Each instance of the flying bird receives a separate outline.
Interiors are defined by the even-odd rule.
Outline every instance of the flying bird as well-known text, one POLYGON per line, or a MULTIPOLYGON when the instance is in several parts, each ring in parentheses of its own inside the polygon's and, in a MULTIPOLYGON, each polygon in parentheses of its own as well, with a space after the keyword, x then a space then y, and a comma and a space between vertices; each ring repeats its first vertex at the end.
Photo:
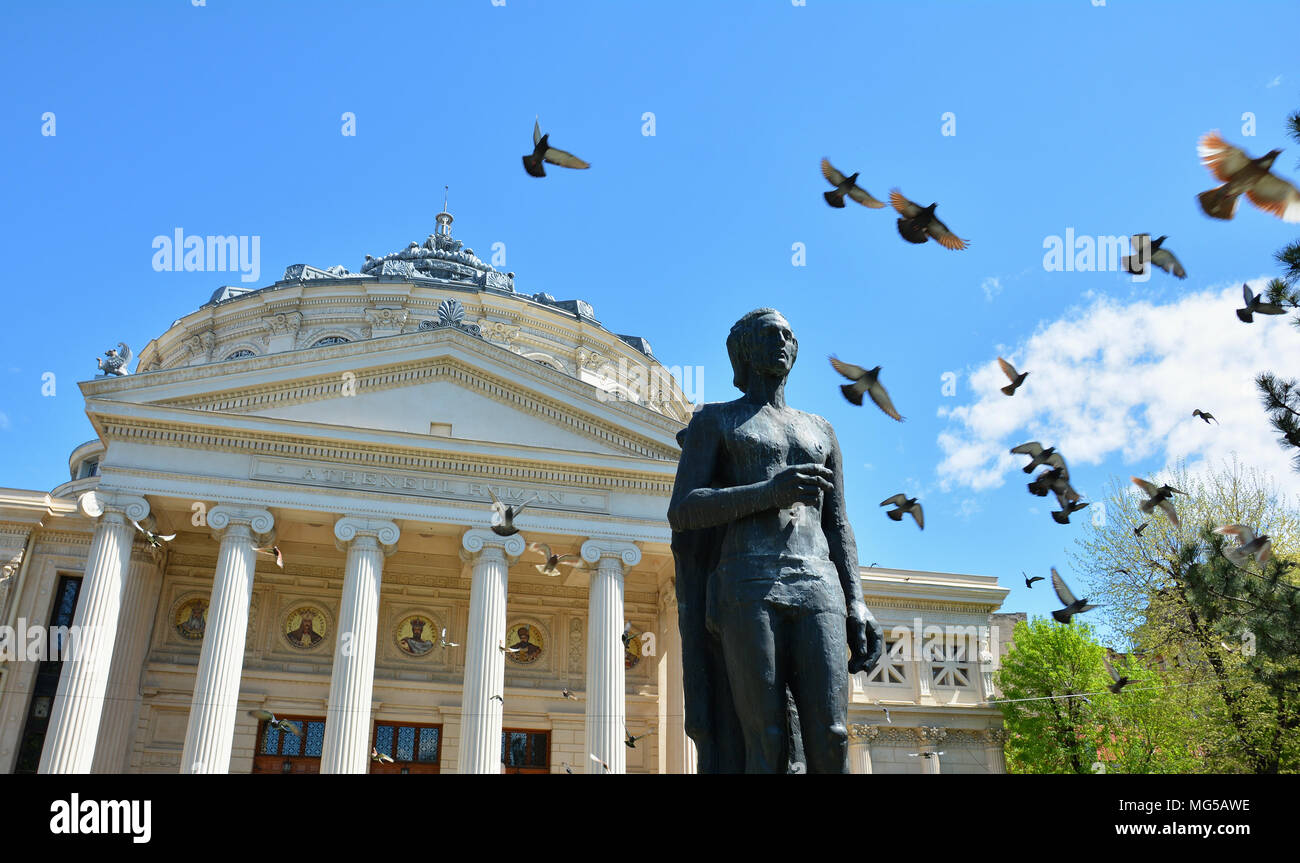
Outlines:
POLYGON ((625 621, 625 627, 623 632, 621 635, 621 642, 626 650, 633 638, 632 631, 632 626, 629 621, 625 621))
POLYGON ((248 715, 265 722, 272 728, 294 734, 299 737, 302 737, 302 731, 298 724, 288 720, 278 719, 269 711, 262 709, 254 709, 248 711, 248 715))
POLYGON ((1152 241, 1149 234, 1137 234, 1130 239, 1133 250, 1132 256, 1124 256, 1122 263, 1131 274, 1141 274, 1146 272, 1146 263, 1149 262, 1180 279, 1185 279, 1187 274, 1184 268, 1173 253, 1161 246, 1168 237, 1163 235, 1152 241))
POLYGON ((140 523, 133 519, 130 520, 132 524, 144 537, 147 544, 154 548, 162 548, 164 542, 169 542, 175 539, 176 534, 162 535, 146 529, 140 523))
POLYGON ((574 769, 566 763, 561 764, 563 767, 566 774, 574 774, 574 769))
POLYGON ((856 184, 859 173, 855 173, 847 177, 831 165, 828 159, 823 158, 821 162, 821 170, 825 179, 835 187, 834 191, 824 192, 824 198, 831 207, 838 208, 843 208, 845 195, 864 206, 871 208, 884 208, 884 203, 872 196, 856 184))
POLYGON ((1045 577, 1037 576, 1032 578, 1027 576, 1027 574, 1022 571, 1022 574, 1025 578, 1025 583, 1027 588, 1032 588, 1034 582, 1041 580, 1045 580, 1045 577))
POLYGON ((1243 284, 1243 295, 1245 303, 1245 308, 1236 310, 1236 315, 1242 322, 1252 323, 1254 314, 1275 315, 1281 315, 1286 313, 1286 309, 1279 304, 1265 301, 1263 294, 1256 295, 1252 292, 1248 284, 1243 284))
POLYGON ((1008 386, 1000 388, 1003 393, 1008 396, 1012 396, 1015 392, 1024 382, 1030 372, 1019 373, 1012 364, 1007 361, 1002 357, 998 357, 998 362, 1001 369, 1011 382, 1008 386))
POLYGON ((1218 423, 1217 419, 1210 413, 1201 411, 1200 409, 1194 409, 1192 416, 1201 418, 1206 424, 1210 424, 1211 421, 1218 423))
POLYGON ((629 748, 636 748, 636 742, 646 737, 656 733, 654 729, 640 735, 634 736, 630 734, 625 723, 625 745, 629 748))
POLYGON ((1138 504, 1143 513, 1151 513, 1157 506, 1165 512, 1175 527, 1180 527, 1180 522, 1175 507, 1170 499, 1173 494, 1187 494, 1167 485, 1163 485, 1158 488, 1152 483, 1134 476, 1131 481, 1137 485, 1148 495, 1148 499, 1138 504))
POLYGON ((562 563, 572 566, 582 562, 582 558, 577 554, 554 554, 546 543, 529 543, 529 549, 540 553, 546 558, 546 563, 534 565, 538 572, 548 576, 559 576, 561 573, 558 567, 562 563))
POLYGON ((1054 566, 1051 570, 1051 579, 1056 595, 1065 607, 1051 612, 1054 619, 1064 624, 1069 624, 1072 616, 1097 608, 1099 606, 1087 604, 1086 598, 1076 599, 1054 566))
POLYGON ((489 486, 488 492, 492 499, 491 510, 491 530, 499 536, 510 536, 519 532, 513 521, 529 504, 538 499, 537 496, 517 506, 508 506, 501 502, 489 486))
POLYGON ((590 165, 572 154, 549 145, 549 134, 543 135, 540 129, 539 119, 535 119, 533 138, 535 147, 532 153, 522 157, 524 166, 528 174, 535 177, 546 177, 543 163, 548 162, 555 165, 575 169, 588 169, 590 165))
POLYGON ((1032 461, 1022 470, 1027 474, 1032 473, 1035 468, 1041 465, 1049 465, 1059 468, 1064 468, 1065 464, 1063 459, 1056 451, 1054 447, 1044 449, 1038 441, 1032 441, 1020 445, 1010 450, 1010 453, 1029 455, 1032 461))
POLYGON ((888 416, 897 421, 903 421, 903 417, 898 414, 887 391, 879 381, 880 365, 868 371, 862 367, 840 361, 833 355, 829 358, 832 366, 840 374, 855 383, 842 385, 840 389, 845 398, 851 403, 858 406, 862 405, 864 392, 868 394, 876 405, 888 416))
POLYGON ((895 521, 900 521, 905 513, 911 513, 918 527, 923 530, 924 526, 924 519, 923 510, 917 498, 907 498, 904 494, 899 493, 886 500, 881 502, 880 506, 893 506, 897 508, 886 512, 887 517, 895 521))
POLYGON ((489 697, 489 701, 495 700, 503 703, 503 696, 499 694, 495 694, 489 697))
POLYGON ((377 750, 377 748, 372 747, 371 760, 378 763, 392 763, 395 761, 390 756, 377 750))
POLYGON ((577 695, 576 695, 567 688, 562 689, 562 694, 565 699, 577 701, 579 700, 577 695))
POLYGON ((1149 526, 1149 522, 1144 522, 1139 526, 1134 529, 1134 533, 1137 537, 1141 537, 1144 530, 1149 526))
POLYGON ((905 198, 898 189, 892 189, 889 196, 891 205, 902 217, 897 220, 897 225, 900 235, 910 243, 921 244, 931 239, 948 249, 961 250, 968 248, 969 242, 950 232, 946 225, 934 216, 938 204, 933 203, 927 207, 922 207, 905 198))
POLYGON ((609 773, 610 771, 608 764, 594 754, 590 754, 590 760, 601 766, 604 773, 609 773))
POLYGON ((1238 523, 1215 528, 1215 534, 1235 536, 1241 544, 1234 546, 1225 545, 1223 549, 1224 556, 1235 565, 1243 568, 1252 554, 1260 564, 1267 563, 1271 558, 1271 541, 1268 535, 1258 535, 1249 527, 1238 523))
POLYGON ((444 626, 441 630, 439 642, 437 646, 440 648, 452 648, 460 646, 459 643, 452 642, 447 640, 447 630, 444 626))
POLYGON ((1051 517, 1059 524, 1068 524, 1070 515, 1090 505, 1088 502, 1070 501, 1058 494, 1058 503, 1061 507, 1061 510, 1051 512, 1051 517))
POLYGON ((277 566, 282 569, 284 568, 283 556, 281 551, 278 546, 274 546, 253 548, 255 552, 270 555, 274 557, 277 566))
POLYGON ((1116 670, 1107 654, 1103 654, 1103 662, 1106 669, 1113 681, 1114 682, 1107 687, 1112 693, 1119 694, 1125 685, 1132 681, 1126 676, 1121 676, 1116 670))
POLYGON ((1243 192, 1254 206, 1287 222, 1300 222, 1300 191, 1291 183, 1271 173, 1271 167, 1282 150, 1277 148, 1257 159, 1253 159, 1242 150, 1228 143, 1215 131, 1201 137, 1198 146, 1198 154, 1202 162, 1224 184, 1197 195, 1204 212, 1215 219, 1231 220, 1235 214, 1239 197, 1243 192))

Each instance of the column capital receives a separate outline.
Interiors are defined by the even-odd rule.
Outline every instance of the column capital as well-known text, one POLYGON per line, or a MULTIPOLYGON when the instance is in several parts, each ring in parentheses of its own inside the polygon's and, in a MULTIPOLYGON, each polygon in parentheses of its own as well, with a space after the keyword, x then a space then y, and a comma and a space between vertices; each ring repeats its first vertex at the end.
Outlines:
POLYGON ((232 526, 246 526, 254 537, 270 535, 274 525, 274 516, 267 510, 252 506, 219 504, 208 511, 207 523, 219 540, 232 526))
POLYGON ((78 500, 79 507, 84 514, 96 520, 107 513, 114 513, 139 522, 149 516, 150 508, 148 501, 141 497, 109 489, 94 489, 81 495, 78 500))
POLYGON ((486 548, 500 548, 507 558, 517 558, 525 551, 526 543, 522 535, 518 533, 503 537, 487 529, 479 528, 470 528, 462 537, 461 543, 463 550, 466 554, 462 554, 463 558, 471 559, 482 553, 486 548))
POLYGON ((596 564, 604 557, 614 557, 619 558, 625 568, 635 566, 642 560, 642 553, 635 543, 617 540, 595 539, 590 539, 582 544, 580 552, 583 559, 589 563, 596 564))
POLYGON ((400 528, 392 521, 361 516, 343 516, 333 525, 337 548, 343 550, 358 538, 371 537, 375 539, 378 545, 386 555, 394 553, 400 534, 400 528))
POLYGON ((851 740, 873 741, 878 738, 880 729, 877 726, 864 724, 853 724, 849 726, 849 736, 851 740))

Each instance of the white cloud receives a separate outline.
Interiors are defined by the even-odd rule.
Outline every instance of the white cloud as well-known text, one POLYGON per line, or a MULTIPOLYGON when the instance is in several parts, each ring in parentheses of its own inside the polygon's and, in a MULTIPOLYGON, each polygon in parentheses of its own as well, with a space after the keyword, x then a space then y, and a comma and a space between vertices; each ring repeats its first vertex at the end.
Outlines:
POLYGON ((982 282, 980 286, 985 295, 987 301, 991 302, 993 298, 1002 292, 1003 287, 999 277, 986 277, 982 282))
POLYGON ((1278 86, 1281 84, 1283 76, 1279 74, 1267 84, 1266 83, 1266 88, 1273 88, 1278 86))
MULTIPOLYGON (((1068 317, 1044 324, 1024 343, 1004 356, 1029 377, 1013 398, 998 391, 1006 382, 995 361, 980 366, 969 377, 976 401, 948 410, 948 425, 937 438, 944 457, 936 469, 942 490, 963 487, 977 491, 1001 486, 1010 473, 1018 480, 1026 458, 1009 454, 1010 447, 1033 439, 1061 450, 1076 476, 1081 466, 1107 463, 1108 472, 1122 473, 1125 464, 1160 457, 1168 466, 1181 459, 1195 472, 1207 461, 1217 465, 1235 451, 1243 462, 1273 474, 1283 492, 1300 493, 1300 479, 1268 422, 1253 382, 1256 374, 1267 369, 1286 377, 1300 373, 1300 334, 1287 318, 1256 316, 1255 324, 1242 324, 1233 313, 1241 304, 1241 282, 1188 295, 1163 305, 1144 300, 1127 303, 1102 295, 1068 317), (1190 414, 1195 407, 1213 413, 1222 425, 1207 425, 1190 414)), ((1100 478, 1083 473, 1075 487, 1099 485, 1100 478)), ((1251 281, 1252 290, 1261 291, 1266 279, 1251 281)))

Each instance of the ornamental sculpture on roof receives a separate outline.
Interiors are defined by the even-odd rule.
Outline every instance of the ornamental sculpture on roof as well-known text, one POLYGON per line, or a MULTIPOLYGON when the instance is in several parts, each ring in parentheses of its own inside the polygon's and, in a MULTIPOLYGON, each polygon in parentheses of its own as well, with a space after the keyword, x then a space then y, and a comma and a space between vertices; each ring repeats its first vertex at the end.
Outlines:
POLYGON ((131 349, 124 342, 119 342, 120 353, 113 348, 105 352, 105 357, 97 358, 97 365, 102 375, 107 376, 122 376, 130 374, 127 366, 133 357, 131 349))

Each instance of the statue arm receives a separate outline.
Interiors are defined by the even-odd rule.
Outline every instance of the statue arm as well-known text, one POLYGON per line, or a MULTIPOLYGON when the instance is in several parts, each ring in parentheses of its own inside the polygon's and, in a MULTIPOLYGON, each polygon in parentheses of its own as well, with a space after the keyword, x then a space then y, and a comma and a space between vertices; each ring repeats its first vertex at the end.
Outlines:
POLYGON ((847 514, 842 465, 842 454, 833 430, 827 422, 826 429, 831 445, 831 452, 826 463, 833 473, 833 489, 827 492, 822 510, 822 528, 828 544, 829 557, 836 568, 845 594, 849 645, 852 653, 849 667, 851 672, 868 670, 876 664, 883 647, 883 632, 864 602, 857 558, 856 542, 847 514))
POLYGON ((765 481, 749 485, 721 488, 712 488, 718 458, 722 447, 722 434, 715 417, 706 407, 692 420, 679 463, 668 513, 669 525, 676 531, 695 530, 727 524, 743 517, 776 507, 771 482, 765 481))

